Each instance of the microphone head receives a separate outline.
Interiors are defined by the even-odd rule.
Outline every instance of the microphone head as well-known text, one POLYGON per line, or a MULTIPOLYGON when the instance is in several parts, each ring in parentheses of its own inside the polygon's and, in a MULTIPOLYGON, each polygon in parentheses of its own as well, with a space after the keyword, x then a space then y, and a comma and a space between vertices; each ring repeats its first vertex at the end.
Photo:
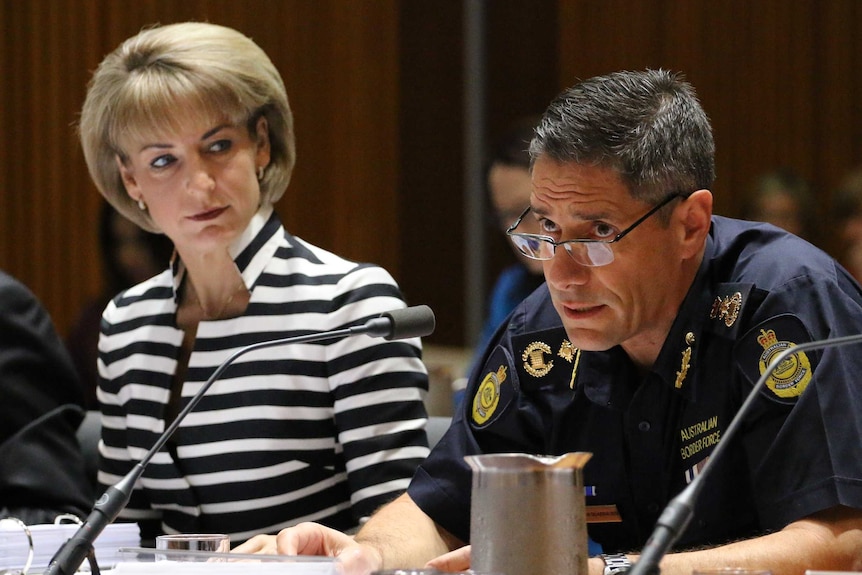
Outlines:
POLYGON ((390 340, 427 336, 433 333, 436 325, 435 316, 430 307, 426 305, 419 305, 400 309, 394 310, 381 314, 381 318, 388 318, 390 325, 390 329, 387 334, 382 335, 385 339, 390 340))

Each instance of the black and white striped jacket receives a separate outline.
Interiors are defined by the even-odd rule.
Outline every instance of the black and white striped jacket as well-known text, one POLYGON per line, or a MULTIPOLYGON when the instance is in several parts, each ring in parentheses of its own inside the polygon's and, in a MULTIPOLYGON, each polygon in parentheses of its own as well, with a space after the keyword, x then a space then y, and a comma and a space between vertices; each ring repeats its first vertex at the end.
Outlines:
MULTIPOLYGON (((428 384, 418 339, 391 342, 362 335, 334 342, 278 346, 244 354, 230 366, 181 425, 170 444, 153 458, 120 518, 141 522, 145 539, 157 532, 228 533, 235 543, 257 533, 271 532, 310 519, 344 530, 405 489, 415 468, 428 453, 424 429, 426 414, 423 400, 428 384)), ((350 262, 288 234, 270 207, 263 207, 231 251, 252 297, 243 317, 200 323, 182 394, 187 402, 218 366, 241 347, 257 342, 358 324, 385 311, 405 306, 394 279, 379 266, 350 262)), ((183 334, 176 326, 177 295, 185 270, 177 257, 171 269, 117 296, 104 311, 99 346, 99 398, 103 413, 99 479, 102 489, 117 482, 151 447, 165 427, 164 415, 183 334)))

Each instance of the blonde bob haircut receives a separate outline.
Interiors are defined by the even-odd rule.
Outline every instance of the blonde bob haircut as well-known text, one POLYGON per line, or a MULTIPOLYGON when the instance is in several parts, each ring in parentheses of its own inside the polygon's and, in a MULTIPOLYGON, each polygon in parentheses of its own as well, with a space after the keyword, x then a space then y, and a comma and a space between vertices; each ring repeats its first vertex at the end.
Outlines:
POLYGON ((188 22, 147 28, 124 42, 101 62, 89 84, 79 123, 79 133, 88 170, 99 191, 118 211, 144 229, 155 232, 160 231, 146 210, 141 210, 126 192, 116 159, 128 162, 128 146, 154 138, 168 131, 176 131, 188 119, 225 121, 236 126, 246 126, 253 140, 257 141, 256 125, 261 117, 266 117, 271 150, 269 163, 260 182, 261 203, 274 203, 282 196, 289 182, 295 161, 295 145, 292 116, 282 78, 269 58, 251 39, 231 28, 205 23, 188 22))

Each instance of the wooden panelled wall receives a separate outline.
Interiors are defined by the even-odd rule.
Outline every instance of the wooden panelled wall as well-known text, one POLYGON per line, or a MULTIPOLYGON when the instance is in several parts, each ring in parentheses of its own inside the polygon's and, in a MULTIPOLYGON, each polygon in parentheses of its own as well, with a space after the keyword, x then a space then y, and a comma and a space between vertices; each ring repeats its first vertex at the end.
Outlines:
MULTIPOLYGON (((0 0, 0 267, 27 283, 47 306, 63 334, 81 305, 101 288, 95 224, 100 199, 87 176, 73 127, 89 75, 104 54, 145 25, 185 20, 206 20, 234 27, 253 37, 270 55, 284 77, 295 114, 299 156, 295 177, 278 209, 290 230, 306 239, 351 258, 382 263, 398 279, 411 303, 428 303, 437 311, 439 327, 431 341, 448 344, 463 343, 462 207, 461 1, 421 0, 174 0, 0 0)), ((488 130, 490 139, 511 118, 540 110, 557 91, 581 78, 624 68, 663 67, 682 71, 695 86, 714 124, 717 146, 716 208, 721 213, 736 216, 753 179, 762 170, 789 165, 812 182, 825 218, 832 190, 842 175, 862 160, 860 61, 862 54, 862 4, 854 0, 722 0, 488 0, 488 130)), ((490 274, 508 261, 505 245, 491 229, 490 274)))

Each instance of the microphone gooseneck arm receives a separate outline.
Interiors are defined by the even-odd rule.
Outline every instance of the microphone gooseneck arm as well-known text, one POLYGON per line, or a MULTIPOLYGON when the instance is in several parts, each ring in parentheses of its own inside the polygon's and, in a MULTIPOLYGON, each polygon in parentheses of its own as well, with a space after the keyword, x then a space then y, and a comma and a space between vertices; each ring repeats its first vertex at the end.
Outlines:
POLYGON ((659 564, 661 560, 684 531, 694 515, 694 507, 706 477, 741 426, 745 415, 749 412, 757 397, 760 389, 776 368, 790 356, 805 351, 831 347, 836 347, 856 343, 862 343, 862 334, 827 339, 798 344, 779 353, 757 381, 710 456, 709 461, 691 483, 668 503, 657 521, 655 529, 644 546, 638 559, 632 566, 627 575, 657 575, 660 571, 659 564))
POLYGON ((298 343, 321 342, 363 334, 373 337, 382 337, 388 340, 425 336, 431 334, 435 327, 435 317, 432 311, 426 304, 387 312, 360 325, 326 332, 320 332, 255 343, 237 350, 218 367, 189 401, 140 461, 119 481, 108 489, 96 502, 88 518, 70 539, 63 544, 51 560, 43 575, 73 575, 89 554, 94 542, 106 527, 115 520, 128 503, 135 485, 149 463, 171 437, 187 415, 194 409, 211 386, 237 358, 252 351, 275 346, 298 343))

